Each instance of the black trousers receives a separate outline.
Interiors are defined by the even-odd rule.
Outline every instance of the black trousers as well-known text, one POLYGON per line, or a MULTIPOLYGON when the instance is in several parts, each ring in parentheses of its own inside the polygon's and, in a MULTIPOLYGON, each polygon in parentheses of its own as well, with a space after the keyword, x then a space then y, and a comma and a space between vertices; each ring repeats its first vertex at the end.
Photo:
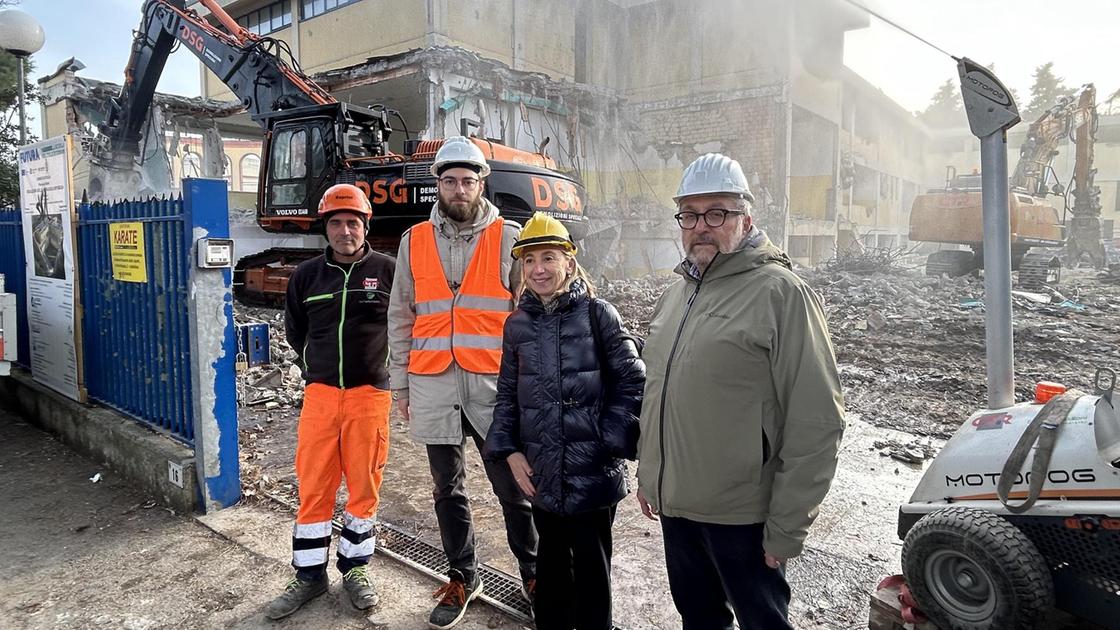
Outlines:
POLYGON ((568 516, 542 510, 534 506, 533 515, 540 538, 538 553, 537 576, 534 610, 537 630, 612 630, 611 585, 612 528, 617 506, 612 506, 568 516))
POLYGON ((662 516, 661 520, 670 588, 675 605, 682 618, 684 630, 732 630, 736 619, 741 630, 793 630, 787 618, 791 590, 785 579, 784 568, 772 569, 765 564, 763 546, 763 524, 735 525, 720 525, 662 516))
MULTIPOLYGON (((462 444, 456 445, 427 445, 427 453, 434 484, 433 499, 443 547, 451 569, 462 573, 467 584, 471 583, 477 571, 476 542, 468 496, 465 491, 465 476, 464 447, 466 440, 465 436, 462 444)), ((483 461, 485 471, 502 508, 509 547, 518 561, 522 580, 533 579, 536 574, 537 534, 534 526, 530 504, 520 491, 507 463, 483 461)), ((476 433, 465 415, 462 419, 464 435, 470 435, 481 453, 484 438, 476 433)))

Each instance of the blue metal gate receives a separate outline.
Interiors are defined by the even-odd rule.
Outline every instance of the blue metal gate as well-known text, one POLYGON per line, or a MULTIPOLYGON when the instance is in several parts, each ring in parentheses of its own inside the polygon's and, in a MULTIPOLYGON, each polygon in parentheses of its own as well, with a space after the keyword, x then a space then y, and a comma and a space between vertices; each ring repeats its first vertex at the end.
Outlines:
POLYGON ((30 363, 30 343, 27 316, 26 291, 26 264, 21 220, 22 216, 20 209, 0 209, 0 273, 5 274, 6 284, 5 292, 16 294, 17 304, 17 334, 18 338, 17 351, 17 364, 27 368, 30 363))
POLYGON ((166 431, 179 440, 194 445, 188 293, 192 239, 184 221, 182 198, 169 200, 127 201, 111 204, 82 204, 79 209, 78 235, 86 387, 91 398, 166 431), (144 254, 147 282, 126 282, 113 278, 110 236, 110 223, 134 222, 143 224, 144 254))

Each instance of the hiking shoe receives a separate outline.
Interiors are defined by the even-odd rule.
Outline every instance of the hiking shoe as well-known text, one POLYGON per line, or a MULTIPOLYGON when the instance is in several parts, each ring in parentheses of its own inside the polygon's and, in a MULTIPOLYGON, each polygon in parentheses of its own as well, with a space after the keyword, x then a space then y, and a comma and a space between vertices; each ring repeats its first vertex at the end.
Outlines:
POLYGON ((447 630, 460 622, 465 614, 468 603, 483 593, 483 583, 476 573, 471 584, 467 585, 464 577, 458 570, 451 570, 449 583, 434 592, 433 597, 438 598, 439 602, 431 614, 429 620, 429 627, 436 630, 447 630))
POLYGON ((367 565, 360 565, 349 570, 343 577, 343 586, 352 605, 359 610, 365 610, 376 606, 379 602, 379 596, 369 575, 367 565))
POLYGON ((284 593, 269 603, 266 609, 266 615, 269 619, 278 620, 291 615, 307 602, 328 591, 329 581, 325 574, 318 581, 306 581, 294 578, 286 585, 284 593))

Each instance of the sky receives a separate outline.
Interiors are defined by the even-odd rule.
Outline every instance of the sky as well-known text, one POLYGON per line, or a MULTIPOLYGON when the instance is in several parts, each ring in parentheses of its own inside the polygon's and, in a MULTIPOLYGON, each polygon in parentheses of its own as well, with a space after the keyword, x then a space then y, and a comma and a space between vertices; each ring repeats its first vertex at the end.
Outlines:
MULTIPOLYGON (((1096 84, 1099 104, 1120 88, 1120 69, 1113 50, 1120 25, 1120 1, 1107 0, 856 0, 956 56, 966 56, 985 65, 994 62, 997 77, 1008 87, 1017 91, 1022 101, 1028 100, 1035 67, 1052 60, 1056 76, 1063 77, 1067 86, 1076 87, 1089 82, 1096 84)), ((953 60, 873 17, 869 28, 848 32, 845 43, 845 63, 910 111, 924 109, 938 86, 948 79, 958 80, 953 60)))
MULTIPOLYGON (((1035 67, 1053 60, 1055 72, 1072 87, 1095 81, 1101 102, 1120 87, 1120 67, 1109 50, 1120 26, 1120 0, 858 0, 953 54, 967 56, 986 65, 994 61, 998 77, 1026 101, 1035 67)), ((132 31, 139 23, 142 0, 23 0, 16 6, 36 17, 45 29, 45 47, 33 57, 36 66, 34 79, 52 73, 61 62, 74 55, 88 66, 79 76, 121 82, 129 54, 132 31)), ((846 34, 845 63, 910 111, 924 109, 937 87, 947 79, 957 80, 954 61, 873 17, 869 27, 846 34)), ((159 83, 159 91, 189 96, 200 95, 199 63, 191 53, 181 50, 173 54, 159 83)))

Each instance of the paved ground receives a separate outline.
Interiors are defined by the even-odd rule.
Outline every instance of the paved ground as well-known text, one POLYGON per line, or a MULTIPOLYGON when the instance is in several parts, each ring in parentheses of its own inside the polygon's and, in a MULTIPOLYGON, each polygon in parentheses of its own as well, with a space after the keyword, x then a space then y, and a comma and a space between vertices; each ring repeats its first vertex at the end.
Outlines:
MULTIPOLYGON (((7 411, 0 409, 0 578, 0 628, 286 628, 309 627, 352 628, 425 628, 435 582, 391 561, 375 557, 374 574, 382 593, 383 604, 369 617, 349 609, 332 568, 332 590, 281 624, 264 619, 262 609, 288 578, 289 514, 251 505, 235 508, 204 524, 192 518, 168 512, 115 477, 105 466, 84 458, 7 411), (100 482, 90 482, 100 472, 100 482)), ((498 613, 482 605, 473 607, 462 627, 468 630, 520 628, 498 613)))

